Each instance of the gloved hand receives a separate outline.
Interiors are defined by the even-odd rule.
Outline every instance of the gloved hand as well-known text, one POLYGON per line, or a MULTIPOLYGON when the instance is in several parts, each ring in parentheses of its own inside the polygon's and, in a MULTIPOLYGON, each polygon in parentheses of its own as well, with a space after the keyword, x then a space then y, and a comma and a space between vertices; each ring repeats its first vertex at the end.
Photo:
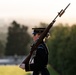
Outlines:
POLYGON ((24 70, 25 68, 25 63, 24 65, 23 63, 19 65, 20 68, 24 70))

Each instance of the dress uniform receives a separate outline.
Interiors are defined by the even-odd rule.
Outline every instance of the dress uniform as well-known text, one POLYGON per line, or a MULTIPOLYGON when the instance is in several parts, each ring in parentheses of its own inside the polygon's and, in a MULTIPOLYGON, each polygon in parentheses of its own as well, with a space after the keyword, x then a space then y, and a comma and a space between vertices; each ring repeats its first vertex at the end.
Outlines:
MULTIPOLYGON (((27 65, 24 66, 27 68, 31 71, 33 71, 33 75, 40 75, 38 74, 45 75, 50 75, 48 69, 47 71, 48 58, 48 50, 45 43, 44 42, 43 40, 40 45, 39 45, 35 51, 35 56, 33 57, 34 61, 34 63, 30 63, 27 67, 27 65)), ((33 28, 34 32, 33 30, 33 35, 35 35, 39 33, 40 35, 44 30, 46 28, 33 28)))

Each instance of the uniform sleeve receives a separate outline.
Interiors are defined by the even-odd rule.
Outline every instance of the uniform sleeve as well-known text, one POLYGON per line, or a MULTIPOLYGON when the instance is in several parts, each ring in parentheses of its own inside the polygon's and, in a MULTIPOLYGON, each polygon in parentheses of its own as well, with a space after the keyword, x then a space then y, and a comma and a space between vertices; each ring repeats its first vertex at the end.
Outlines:
POLYGON ((37 49, 37 51, 35 59, 35 66, 37 66, 39 68, 45 67, 47 63, 48 57, 47 59, 47 55, 45 49, 41 46, 40 45, 37 49))
POLYGON ((35 69, 35 65, 33 64, 25 64, 25 71, 34 71, 35 69))
POLYGON ((36 63, 43 64, 44 62, 45 59, 46 61, 45 56, 46 56, 45 49, 42 47, 38 47, 36 57, 36 63))

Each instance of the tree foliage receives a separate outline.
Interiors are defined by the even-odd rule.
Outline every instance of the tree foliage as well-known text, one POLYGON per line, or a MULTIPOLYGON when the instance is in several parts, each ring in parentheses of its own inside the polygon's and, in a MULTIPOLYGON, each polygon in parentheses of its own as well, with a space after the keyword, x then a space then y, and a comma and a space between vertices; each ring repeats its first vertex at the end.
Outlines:
POLYGON ((4 56, 4 51, 5 53, 4 47, 4 43, 3 45, 2 41, 0 41, 0 57, 4 56))
POLYGON ((51 32, 51 37, 49 39, 48 44, 47 42, 49 49, 49 62, 60 74, 61 75, 76 75, 75 68, 76 70, 76 57, 75 59, 76 55, 75 52, 76 54, 76 45, 75 47, 76 43, 76 25, 73 25, 72 27, 60 25, 53 27, 53 28, 51 32))
POLYGON ((15 21, 14 20, 11 24, 11 26, 9 26, 8 30, 8 34, 6 46, 6 50, 5 54, 8 55, 15 55, 13 54, 21 55, 25 55, 27 52, 27 46, 30 41, 30 36, 27 31, 28 29, 28 27, 23 25, 22 26, 15 21))

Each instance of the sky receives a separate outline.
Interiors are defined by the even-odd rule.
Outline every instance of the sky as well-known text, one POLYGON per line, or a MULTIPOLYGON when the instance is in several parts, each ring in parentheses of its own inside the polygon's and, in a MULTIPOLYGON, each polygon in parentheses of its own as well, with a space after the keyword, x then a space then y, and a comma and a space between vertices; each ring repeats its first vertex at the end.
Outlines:
POLYGON ((14 20, 15 20, 19 23, 29 25, 27 26, 32 25, 30 26, 34 25, 38 25, 38 23, 42 22, 47 23, 49 24, 55 17, 61 9, 63 9, 70 3, 72 4, 70 5, 62 16, 62 17, 56 19, 56 23, 67 23, 71 25, 71 24, 75 24, 76 23, 75 19, 76 21, 76 11, 75 7, 76 9, 76 4, 75 0, 0 0, 0 26, 1 26, 3 22, 7 23, 7 24, 13 21, 14 20))

